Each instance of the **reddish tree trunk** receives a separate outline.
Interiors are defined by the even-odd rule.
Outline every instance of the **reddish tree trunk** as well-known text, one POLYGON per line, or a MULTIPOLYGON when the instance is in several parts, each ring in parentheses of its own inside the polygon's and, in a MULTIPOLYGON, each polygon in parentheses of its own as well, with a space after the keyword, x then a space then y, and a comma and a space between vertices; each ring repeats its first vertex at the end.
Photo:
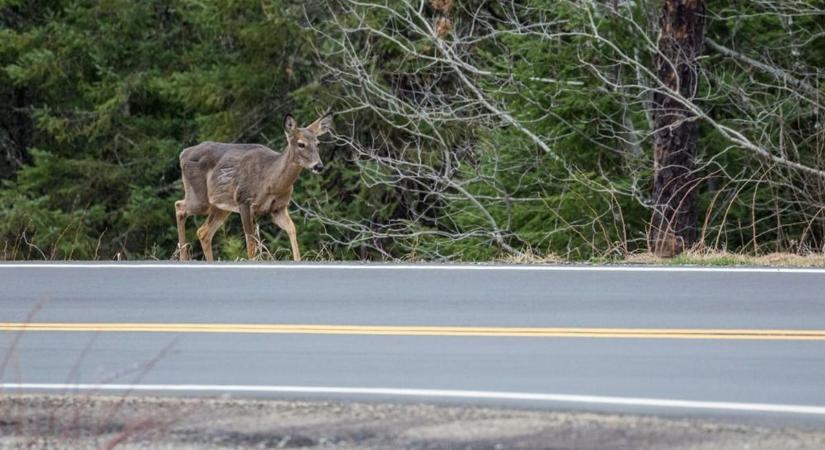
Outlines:
MULTIPOLYGON (((654 205, 649 241, 649 248, 658 255, 668 257, 675 255, 692 246, 696 239, 696 223, 697 215, 695 201, 696 185, 695 162, 698 127, 695 116, 677 100, 658 91, 653 98, 655 133, 654 177, 652 190, 654 205)), ((665 0, 660 21, 661 29, 658 44, 659 53, 656 59, 659 80, 688 100, 696 95, 699 67, 696 59, 702 53, 706 0, 665 0)))

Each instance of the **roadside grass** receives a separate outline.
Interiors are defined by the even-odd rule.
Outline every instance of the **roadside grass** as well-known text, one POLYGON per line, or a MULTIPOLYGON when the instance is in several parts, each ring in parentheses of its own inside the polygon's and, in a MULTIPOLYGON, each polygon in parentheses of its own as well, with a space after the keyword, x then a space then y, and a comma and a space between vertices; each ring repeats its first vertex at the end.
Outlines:
POLYGON ((104 450, 111 450, 137 443, 143 448, 156 448, 156 444, 168 439, 170 430, 178 423, 196 414, 196 409, 184 403, 175 408, 168 407, 162 410, 150 409, 135 413, 132 406, 137 402, 146 402, 142 398, 121 396, 102 396, 97 393, 82 394, 70 392, 47 394, 27 394, 12 392, 0 392, 0 449, 51 449, 88 448, 104 450))
POLYGON ((596 258, 586 261, 571 261, 555 255, 539 256, 528 254, 498 259, 494 262, 509 264, 583 264, 602 265, 606 264, 625 265, 693 266, 746 267, 750 266, 765 267, 796 267, 809 268, 825 267, 825 254, 821 253, 798 254, 777 252, 754 256, 754 255, 715 250, 691 250, 671 258, 665 258, 659 257, 649 252, 630 253, 622 257, 612 257, 596 258))
MULTIPOLYGON (((446 260, 437 262, 470 263, 534 264, 632 264, 636 265, 699 266, 733 267, 738 266, 782 267, 825 267, 825 252, 807 252, 803 253, 775 252, 760 254, 732 252, 726 250, 700 249, 690 250, 671 258, 663 258, 646 251, 631 251, 622 254, 619 249, 627 246, 613 248, 602 256, 581 260, 553 254, 538 255, 528 248, 520 255, 509 255, 485 261, 473 260, 446 260)), ((53 246, 42 249, 23 234, 12 242, 5 242, 0 248, 0 261, 32 260, 37 261, 71 261, 75 260, 104 261, 96 248, 93 258, 72 258, 71 252, 64 259, 58 256, 53 246)), ((228 234, 224 231, 219 243, 214 245, 217 261, 247 262, 245 242, 242 236, 228 234)), ((288 243, 273 240, 272 235, 267 239, 261 239, 258 233, 258 251, 253 261, 266 262, 291 262, 292 256, 288 243)), ((310 262, 343 262, 348 261, 367 262, 359 260, 337 260, 328 248, 323 247, 319 249, 302 248, 302 260, 310 262)), ((141 258, 132 261, 178 261, 179 250, 175 250, 170 256, 164 256, 163 249, 154 243, 141 258)), ((432 263, 436 261, 412 254, 395 259, 388 258, 374 262, 432 263)), ((189 251, 194 260, 202 260, 199 243, 195 240, 188 243, 189 251)), ((130 259, 118 252, 112 259, 118 261, 130 259)))
POLYGON ((632 254, 617 262, 631 264, 647 264, 680 266, 685 265, 710 266, 750 266, 783 267, 825 267, 825 254, 818 253, 802 255, 791 253, 770 253, 758 256, 722 251, 694 251, 686 252, 672 258, 662 258, 649 253, 632 254))

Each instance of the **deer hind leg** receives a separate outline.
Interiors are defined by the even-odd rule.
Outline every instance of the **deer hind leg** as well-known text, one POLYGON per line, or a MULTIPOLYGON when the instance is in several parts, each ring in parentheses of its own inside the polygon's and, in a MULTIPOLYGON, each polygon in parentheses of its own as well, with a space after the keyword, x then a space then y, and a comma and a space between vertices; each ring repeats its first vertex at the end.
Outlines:
POLYGON ((257 241, 254 234, 254 218, 251 206, 242 204, 239 207, 239 212, 241 219, 246 241, 248 259, 254 259, 257 249, 257 241))
POLYGON ((289 238, 294 262, 295 261, 300 261, 301 259, 297 238, 297 233, 293 222, 290 217, 286 208, 283 208, 272 213, 272 219, 275 224, 287 233, 289 238))
POLYGON ((186 200, 180 200, 175 202, 176 221, 177 225, 179 260, 184 261, 189 260, 188 244, 186 240, 185 223, 188 216, 186 208, 186 200))
POLYGON ((222 226, 229 214, 229 211, 222 210, 214 207, 210 207, 208 216, 205 223, 196 231, 205 257, 207 261, 214 261, 212 250, 212 238, 217 231, 222 226))
POLYGON ((208 203, 206 200, 207 187, 206 182, 206 176, 196 163, 182 159, 181 164, 182 181, 184 189, 184 199, 176 202, 175 203, 177 228, 178 232, 178 245, 180 261, 190 260, 189 246, 186 240, 185 223, 188 216, 206 214, 208 210, 208 203))

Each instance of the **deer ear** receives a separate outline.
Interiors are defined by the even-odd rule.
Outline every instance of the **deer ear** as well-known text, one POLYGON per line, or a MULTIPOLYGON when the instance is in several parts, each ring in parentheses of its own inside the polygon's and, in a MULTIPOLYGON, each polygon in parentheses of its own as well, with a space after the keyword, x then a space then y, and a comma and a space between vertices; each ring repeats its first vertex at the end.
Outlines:
POLYGON ((284 117, 283 124, 284 124, 284 128, 286 132, 290 132, 294 131, 297 127, 297 123, 295 119, 291 114, 287 113, 284 117))
POLYGON ((310 130, 318 136, 328 133, 332 125, 332 120, 333 116, 332 112, 328 110, 324 115, 307 127, 310 130))

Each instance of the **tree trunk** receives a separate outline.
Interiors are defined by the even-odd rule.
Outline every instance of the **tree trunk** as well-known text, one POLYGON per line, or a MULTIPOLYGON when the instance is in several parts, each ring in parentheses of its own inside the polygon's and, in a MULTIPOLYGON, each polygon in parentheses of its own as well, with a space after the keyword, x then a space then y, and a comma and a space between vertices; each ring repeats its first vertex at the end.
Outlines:
MULTIPOLYGON (((653 114, 655 129, 655 143, 653 193, 654 206, 648 246, 653 252, 660 256, 668 257, 673 256, 692 246, 696 239, 696 224, 697 215, 695 201, 696 184, 695 161, 698 127, 695 116, 677 100, 658 91, 653 97, 653 114)), ((706 0, 665 0, 661 17, 656 63, 658 76, 661 82, 687 99, 692 99, 696 94, 699 71, 697 60, 702 51, 706 0)))

